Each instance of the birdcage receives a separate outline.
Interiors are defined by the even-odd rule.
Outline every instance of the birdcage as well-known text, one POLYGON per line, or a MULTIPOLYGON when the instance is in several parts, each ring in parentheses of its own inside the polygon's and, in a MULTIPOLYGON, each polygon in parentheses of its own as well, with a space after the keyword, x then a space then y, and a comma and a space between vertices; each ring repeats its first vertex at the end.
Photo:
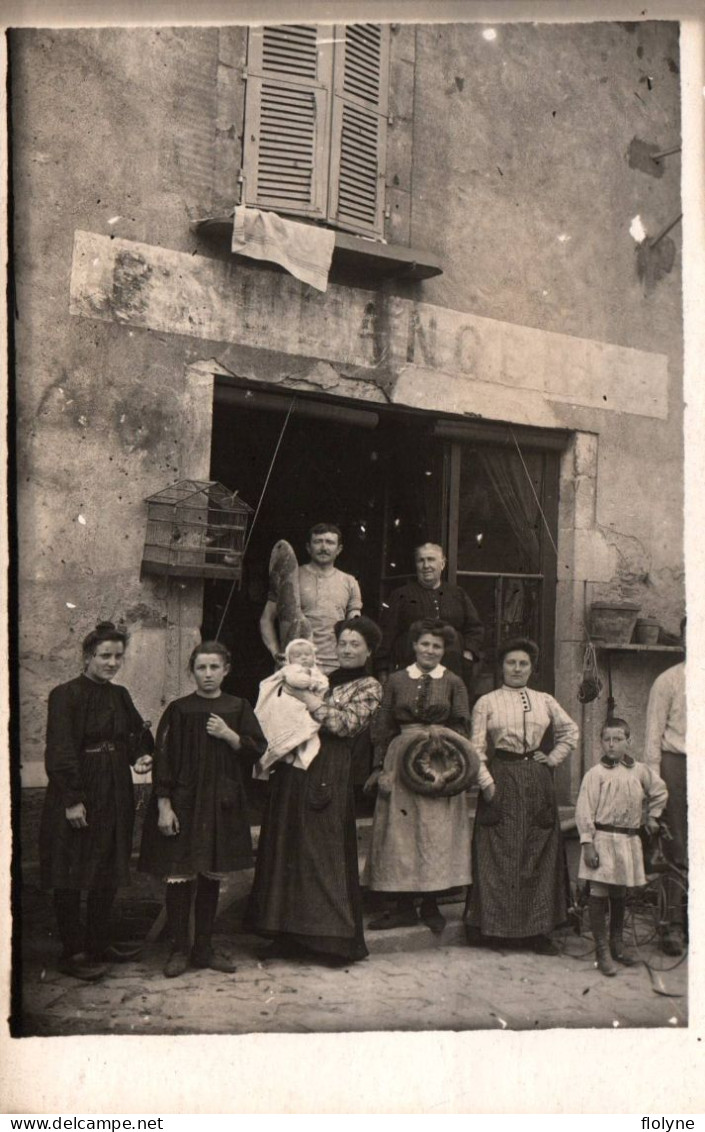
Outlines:
POLYGON ((247 525, 253 510, 236 492, 231 492, 217 481, 180 480, 147 498, 148 517, 142 568, 147 573, 187 577, 241 579, 242 563, 247 525))

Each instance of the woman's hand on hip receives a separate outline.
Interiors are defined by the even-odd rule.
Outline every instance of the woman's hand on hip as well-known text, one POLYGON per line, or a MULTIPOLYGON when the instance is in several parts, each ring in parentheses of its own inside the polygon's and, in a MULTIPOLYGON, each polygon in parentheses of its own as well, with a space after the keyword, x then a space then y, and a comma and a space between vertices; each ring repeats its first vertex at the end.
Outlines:
POLYGON ((134 772, 139 775, 145 775, 151 771, 153 763, 153 759, 151 755, 146 754, 139 757, 133 766, 134 772))
POLYGON ((158 798, 158 828, 160 833, 165 836, 176 836, 180 831, 180 824, 177 816, 171 805, 170 799, 166 798, 158 798))
POLYGON ((80 802, 75 805, 66 808, 65 813, 66 818, 70 825, 76 829, 87 828, 88 826, 85 804, 80 802))

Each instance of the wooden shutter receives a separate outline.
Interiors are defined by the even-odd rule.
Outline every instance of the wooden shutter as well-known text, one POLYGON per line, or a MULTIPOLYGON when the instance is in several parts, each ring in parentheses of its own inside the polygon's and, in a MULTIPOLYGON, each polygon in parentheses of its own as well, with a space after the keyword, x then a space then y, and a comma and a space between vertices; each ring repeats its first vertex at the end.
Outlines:
POLYGON ((243 155, 243 203, 264 209, 326 219, 332 71, 332 26, 302 25, 269 26, 251 29, 249 33, 243 155))
POLYGON ((328 209, 329 221, 355 232, 382 237, 384 225, 384 193, 389 55, 389 27, 377 24, 357 24, 337 28, 334 61, 334 88, 328 209))

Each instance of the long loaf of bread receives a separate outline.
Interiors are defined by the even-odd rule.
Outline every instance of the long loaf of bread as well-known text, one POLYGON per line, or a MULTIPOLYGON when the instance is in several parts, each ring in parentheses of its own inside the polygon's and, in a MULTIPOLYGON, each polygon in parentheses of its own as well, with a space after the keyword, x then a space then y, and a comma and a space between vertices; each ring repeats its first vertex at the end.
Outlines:
POLYGON ((280 643, 283 650, 291 640, 298 638, 312 639, 312 631, 309 620, 302 614, 299 585, 298 564, 294 550, 286 540, 279 540, 272 549, 269 566, 270 590, 276 598, 280 643))

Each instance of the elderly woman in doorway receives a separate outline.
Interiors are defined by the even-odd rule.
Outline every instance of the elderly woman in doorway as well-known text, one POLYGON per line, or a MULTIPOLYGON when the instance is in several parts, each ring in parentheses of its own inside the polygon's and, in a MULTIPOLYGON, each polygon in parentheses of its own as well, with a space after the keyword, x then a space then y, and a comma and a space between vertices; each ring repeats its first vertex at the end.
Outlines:
POLYGON ((135 957, 141 948, 114 944, 110 938, 110 914, 118 886, 128 884, 134 815, 131 767, 139 774, 148 774, 152 764, 153 737, 134 705, 126 688, 111 683, 121 667, 128 635, 111 622, 101 622, 82 640, 83 671, 79 676, 54 688, 49 695, 45 762, 48 780, 40 828, 40 858, 42 887, 54 889, 54 907, 63 951, 57 967, 62 973, 90 982, 106 973, 105 961, 126 961, 135 957), (87 891, 85 930, 81 924, 81 891, 87 891))
POLYGON ((261 829, 254 883, 245 920, 246 928, 274 940, 272 955, 312 955, 324 962, 343 963, 362 959, 368 954, 364 939, 351 768, 352 741, 369 723, 380 704, 383 690, 369 672, 370 661, 381 635, 376 623, 363 616, 339 622, 335 628, 339 667, 329 675, 329 690, 323 695, 291 689, 288 694, 298 695, 320 727, 321 748, 307 769, 285 762, 277 762, 271 772, 271 790, 261 829))
POLYGON ((438 892, 470 883, 471 814, 467 789, 477 781, 489 799, 494 791, 493 779, 465 737, 469 735, 470 719, 467 692, 461 679, 441 664, 446 647, 455 641, 454 629, 438 620, 419 620, 408 631, 416 661, 386 681, 382 706, 373 726, 375 766, 365 788, 378 790, 366 878, 370 889, 395 895, 396 906, 368 924, 371 931, 418 923, 415 899, 420 896, 420 918, 434 933, 441 933, 446 923, 437 903, 438 892))
POLYGON ((497 655, 502 667, 502 686, 479 699, 473 710, 471 740, 479 757, 484 760, 490 748, 489 766, 497 788, 492 800, 479 799, 473 837, 472 884, 466 908, 467 942, 478 943, 484 936, 524 942, 539 954, 554 955, 558 951, 549 935, 566 917, 566 867, 552 772, 577 747, 578 727, 551 695, 527 687, 538 658, 538 645, 525 637, 504 642, 497 655), (551 726, 554 744, 548 754, 540 751, 540 743, 551 726))
POLYGON ((416 579, 394 590, 381 620, 383 638, 377 661, 377 668, 381 675, 406 667, 415 660, 410 633, 411 626, 421 619, 443 620, 450 628, 443 659, 445 668, 471 683, 472 664, 480 658, 484 635, 483 627, 476 610, 465 590, 442 580, 446 559, 442 547, 433 543, 426 543, 417 547, 414 552, 416 579))

